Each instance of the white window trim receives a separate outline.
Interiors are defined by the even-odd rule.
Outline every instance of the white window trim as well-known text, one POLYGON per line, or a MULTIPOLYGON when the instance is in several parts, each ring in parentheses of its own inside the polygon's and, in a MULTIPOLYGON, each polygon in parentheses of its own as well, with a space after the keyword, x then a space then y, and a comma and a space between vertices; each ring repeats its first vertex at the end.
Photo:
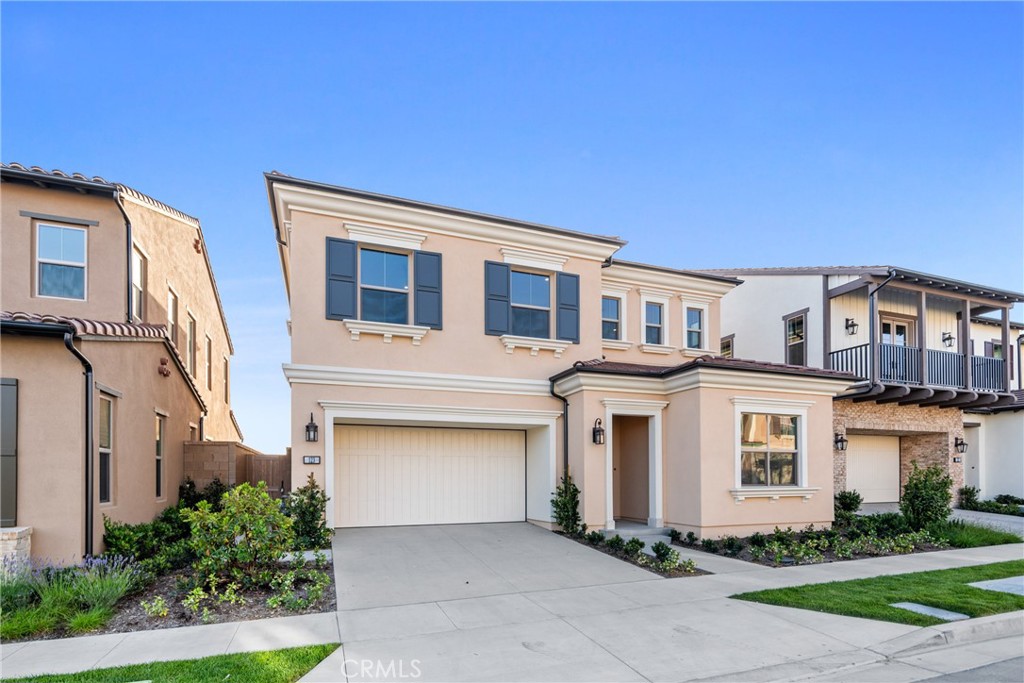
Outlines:
POLYGON ((715 352, 709 347, 709 336, 710 306, 709 302, 696 300, 689 295, 682 297, 683 338, 681 351, 683 355, 696 357, 715 352), (701 340, 702 344, 700 348, 692 348, 688 346, 687 310, 692 308, 702 310, 701 340))
POLYGON ((503 258, 503 262, 511 265, 520 266, 553 272, 562 272, 564 265, 569 258, 542 252, 509 247, 500 247, 503 258))
MULTIPOLYGON (((109 459, 109 477, 110 479, 108 488, 109 500, 105 501, 99 500, 99 494, 100 486, 97 480, 97 496, 100 506, 112 506, 115 504, 114 487, 115 476, 114 471, 114 456, 115 442, 114 427, 115 423, 114 414, 114 396, 110 395, 104 395, 101 391, 100 401, 107 401, 110 405, 110 410, 109 414, 110 422, 110 427, 109 431, 110 443, 109 447, 105 448, 100 445, 98 435, 97 436, 97 449, 98 455, 107 454, 109 459)), ((101 469, 97 461, 97 479, 99 479, 101 469)), ((98 414, 103 414, 100 410, 98 414)))
POLYGON ((795 401, 754 397, 731 397, 734 408, 734 487, 729 490, 737 505, 747 498, 768 498, 775 500, 781 497, 802 497, 806 503, 820 487, 809 487, 807 477, 807 422, 808 410, 815 403, 808 401, 795 401), (794 416, 798 418, 797 469, 797 486, 750 486, 744 487, 741 483, 741 460, 742 456, 741 435, 741 413, 752 413, 794 416))
MULTIPOLYGON (((413 290, 414 274, 413 270, 414 264, 414 259, 411 253, 400 248, 372 248, 377 245, 366 247, 361 243, 357 245, 357 312, 359 321, 374 324, 413 327, 408 323, 388 323, 377 321, 363 321, 362 298, 362 292, 364 288, 371 290, 405 294, 407 305, 406 317, 407 321, 412 320, 414 315, 414 294, 413 290), (407 260, 407 284, 404 290, 382 286, 363 284, 362 253, 364 249, 381 253, 405 256, 407 260)), ((357 333, 352 339, 358 340, 357 333)))
POLYGON ((206 385, 207 391, 212 391, 213 377, 212 357, 213 353, 213 346, 212 339, 208 334, 204 334, 204 352, 206 385))
MULTIPOLYGON (((140 305, 140 316, 135 315, 136 298, 134 288, 134 281, 132 280, 130 284, 133 296, 131 313, 133 320, 140 323, 145 320, 146 312, 146 302, 145 298, 148 290, 148 266, 149 258, 147 253, 138 244, 133 242, 132 248, 133 254, 138 253, 141 267, 140 281, 141 294, 138 298, 140 305)), ((134 278, 134 270, 130 274, 130 278, 134 278)))
POLYGON ((616 340, 603 339, 603 309, 602 312, 602 344, 603 348, 622 350, 626 350, 632 347, 633 343, 628 340, 627 297, 630 288, 622 288, 605 285, 602 289, 601 298, 613 298, 619 300, 619 329, 620 337, 616 340))
POLYGON ((394 228, 389 228, 350 223, 345 223, 344 226, 348 232, 348 238, 360 244, 364 244, 394 248, 412 251, 420 250, 428 235, 409 230, 394 228))
POLYGON ((648 486, 649 496, 648 525, 659 528, 663 526, 664 520, 663 489, 663 468, 662 415, 669 402, 644 400, 622 399, 602 399, 605 409, 604 427, 606 431, 605 446, 605 505, 606 529, 615 529, 614 511, 613 422, 614 415, 646 416, 650 417, 648 435, 648 452, 649 456, 648 471, 648 486))
MULTIPOLYGON (((161 445, 159 457, 154 453, 154 468, 156 468, 156 461, 160 461, 160 492, 158 496, 154 490, 155 501, 164 501, 167 497, 166 446, 167 448, 167 428, 168 418, 167 414, 157 410, 154 415, 161 426, 160 435, 160 441, 161 445)), ((156 484, 155 480, 150 483, 156 484)))
MULTIPOLYGON (((555 318, 557 290, 556 279, 552 271, 548 268, 537 268, 523 266, 510 269, 509 275, 510 279, 509 302, 510 313, 509 324, 510 330, 512 326, 511 309, 516 308, 532 310, 546 310, 548 314, 548 329, 549 337, 545 338, 509 334, 503 335, 502 340, 506 337, 515 340, 532 340, 547 341, 561 344, 562 342, 551 336, 556 330, 557 322, 555 318), (549 297, 547 308, 525 304, 517 304, 512 302, 511 289, 511 275, 517 272, 523 274, 542 276, 548 278, 549 297)), ((529 344, 522 343, 517 346, 526 346, 529 344)), ((506 347, 507 354, 513 352, 506 347)), ((537 355, 535 352, 530 355, 537 355)), ((560 357, 560 353, 555 357, 560 357)))
POLYGON ((167 300, 167 330, 168 336, 175 345, 177 344, 181 323, 180 317, 181 309, 181 299, 174 287, 168 281, 167 286, 168 293, 167 300), (171 322, 171 299, 172 294, 176 304, 174 308, 175 313, 174 328, 172 331, 171 322))
POLYGON ((672 298, 670 293, 641 289, 640 322, 640 347, 642 351, 658 353, 670 353, 675 350, 671 340, 671 322, 670 307, 672 298), (646 329, 647 325, 646 310, 648 302, 662 305, 662 335, 661 344, 650 344, 646 342, 646 329))
POLYGON ((223 399, 226 404, 230 404, 230 379, 231 377, 230 372, 229 359, 226 355, 221 357, 223 361, 222 384, 223 399))
POLYGON ((198 355, 197 350, 198 322, 190 308, 186 307, 185 336, 185 360, 188 371, 193 380, 197 378, 196 374, 198 355))
POLYGON ((80 226, 66 225, 50 222, 41 222, 36 224, 35 237, 35 259, 33 276, 35 283, 35 297, 42 298, 69 301, 78 301, 83 302, 88 301, 88 289, 89 278, 88 257, 89 253, 88 246, 88 230, 80 226), (46 259, 41 259, 39 253, 39 231, 40 227, 46 227, 75 230, 83 233, 84 238, 83 253, 84 259, 83 263, 46 259), (78 298, 53 296, 40 293, 41 278, 39 274, 39 265, 41 263, 79 267, 83 268, 83 298, 78 298))
POLYGON ((411 338, 413 346, 419 346, 422 340, 431 329, 425 326, 408 325, 351 319, 341 321, 348 330, 352 341, 359 341, 362 334, 382 335, 384 343, 391 343, 394 337, 405 338, 411 338))

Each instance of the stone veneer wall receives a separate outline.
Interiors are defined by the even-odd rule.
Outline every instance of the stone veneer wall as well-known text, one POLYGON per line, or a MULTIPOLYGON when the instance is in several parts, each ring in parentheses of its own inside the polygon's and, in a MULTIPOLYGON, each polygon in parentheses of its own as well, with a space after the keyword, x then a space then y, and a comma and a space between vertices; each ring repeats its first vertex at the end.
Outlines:
MULTIPOLYGON (((847 399, 835 401, 833 405, 833 431, 845 436, 848 432, 900 436, 900 456, 901 486, 905 483, 915 460, 921 468, 936 464, 943 466, 953 479, 954 492, 964 485, 964 470, 962 457, 954 450, 955 437, 964 437, 963 414, 959 409, 859 402, 847 399), (955 457, 961 458, 961 462, 954 462, 955 457)), ((846 490, 847 468, 846 453, 834 449, 834 484, 836 492, 846 490)))
POLYGON ((20 562, 29 560, 31 549, 31 543, 32 527, 21 526, 0 528, 0 559, 7 561, 16 561, 20 562))

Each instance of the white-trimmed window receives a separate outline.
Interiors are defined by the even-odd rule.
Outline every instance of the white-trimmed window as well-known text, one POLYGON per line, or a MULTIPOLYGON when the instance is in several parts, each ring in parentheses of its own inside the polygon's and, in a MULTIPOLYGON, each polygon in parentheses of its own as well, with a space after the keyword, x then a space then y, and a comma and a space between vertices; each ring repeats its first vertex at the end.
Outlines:
POLYGON ((147 260, 138 247, 133 247, 132 254, 132 271, 131 275, 132 297, 132 313, 133 319, 137 322, 141 322, 144 320, 145 308, 146 276, 147 260))
POLYGON ((644 339, 646 344, 661 345, 665 344, 665 335, 664 304, 657 302, 647 301, 644 307, 644 339))
POLYGON ((114 451, 114 415, 112 398, 101 395, 99 400, 98 431, 98 440, 99 474, 98 478, 99 500, 100 504, 111 503, 113 499, 114 463, 113 455, 114 451))
POLYGON ((616 297, 602 296, 602 338, 605 340, 620 340, 622 329, 621 321, 622 309, 622 299, 616 297))
POLYGON ((806 309, 788 315, 783 318, 785 329, 785 341, 786 363, 792 365, 807 365, 806 324, 806 309))
POLYGON ((38 224, 37 229, 36 252, 37 267, 36 271, 37 287, 37 296, 79 300, 86 300, 87 233, 85 229, 46 224, 38 224))
POLYGON ((510 294, 511 316, 509 331, 510 335, 544 339, 550 339, 551 319, 551 275, 513 270, 510 273, 510 294))
POLYGON ((360 320, 396 324, 409 324, 409 255, 374 249, 362 248, 360 252, 359 278, 360 282, 360 320))
POLYGON ((168 335, 172 342, 177 344, 178 324, 178 307, 179 303, 177 294, 169 287, 167 301, 167 319, 168 335))
POLYGON ((230 403, 230 379, 229 360, 227 356, 223 356, 223 394, 225 403, 230 403))
POLYGON ((155 494, 157 499, 162 499, 164 496, 164 455, 166 442, 165 441, 165 418, 159 414, 156 416, 155 429, 155 494))
POLYGON ((212 391, 212 341, 210 337, 206 335, 205 340, 204 358, 205 364, 205 373, 207 389, 212 391))
POLYGON ((706 309, 702 307, 687 306, 685 310, 686 338, 686 346, 690 349, 705 349, 705 341, 706 309))
POLYGON ((188 371, 191 376, 195 378, 196 372, 196 333, 197 327, 195 318, 190 314, 187 314, 186 337, 186 362, 188 371))
POLYGON ((720 356, 727 358, 734 358, 734 335, 729 335, 722 338, 720 342, 720 356))
POLYGON ((798 486, 801 480, 800 435, 800 417, 793 415, 741 412, 740 417, 740 485, 744 487, 751 486, 798 486))

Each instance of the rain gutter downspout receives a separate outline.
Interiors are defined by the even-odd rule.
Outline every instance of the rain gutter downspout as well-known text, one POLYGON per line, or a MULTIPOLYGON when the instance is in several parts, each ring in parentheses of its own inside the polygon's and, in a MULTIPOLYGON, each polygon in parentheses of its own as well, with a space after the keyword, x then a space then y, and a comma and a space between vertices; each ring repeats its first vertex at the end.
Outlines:
POLYGON ((878 351, 875 341, 877 333, 878 318, 877 311, 877 293, 894 279, 896 275, 896 269, 889 269, 887 278, 883 282, 873 289, 869 288, 868 296, 869 300, 869 371, 868 384, 864 387, 851 393, 836 397, 846 399, 861 396, 869 396, 882 393, 883 389, 882 385, 876 382, 876 358, 878 351))
POLYGON ((551 379, 549 389, 552 396, 560 400, 563 404, 563 413, 562 417, 563 425, 563 475, 568 473, 569 463, 569 454, 568 450, 569 446, 568 413, 569 402, 566 398, 555 391, 555 381, 551 379))
POLYGON ((126 290, 126 322, 133 323, 132 276, 133 242, 132 225, 129 217, 121 201, 121 195, 119 190, 115 190, 114 197, 115 202, 124 219, 126 232, 126 260, 128 279, 126 290))
POLYGON ((85 376, 85 414, 84 421, 85 425, 84 434, 85 447, 84 451, 85 461, 85 534, 84 557, 92 556, 94 547, 94 503, 93 499, 94 483, 93 443, 94 405, 94 381, 93 368, 89 360, 74 345, 74 333, 73 329, 68 329, 63 336, 65 346, 82 364, 85 376))

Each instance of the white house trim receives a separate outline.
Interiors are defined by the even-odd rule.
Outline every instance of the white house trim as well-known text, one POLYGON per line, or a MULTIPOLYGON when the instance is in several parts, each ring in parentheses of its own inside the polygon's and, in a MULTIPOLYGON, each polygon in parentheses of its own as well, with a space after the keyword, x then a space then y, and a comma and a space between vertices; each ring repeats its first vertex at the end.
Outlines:
POLYGON ((369 244, 411 250, 419 250, 428 235, 410 230, 366 225, 346 222, 344 226, 348 232, 349 239, 364 244, 369 244))
POLYGON ((375 424, 379 425, 464 427, 497 426, 504 428, 521 428, 527 431, 526 469, 527 473, 527 519, 547 524, 552 521, 550 497, 556 486, 557 421, 562 415, 561 411, 481 408, 470 407, 404 404, 391 404, 322 400, 318 403, 324 411, 325 489, 328 498, 326 514, 332 527, 336 520, 334 505, 335 457, 334 433, 336 424, 375 424))
POLYGON ((491 393, 532 396, 549 396, 549 381, 540 380, 387 370, 350 368, 310 365, 285 364, 282 369, 289 384, 321 384, 364 387, 414 389, 437 391, 454 391, 462 393, 491 393))
POLYGON ((629 329, 627 311, 628 310, 627 299, 628 295, 632 288, 608 283, 602 283, 602 297, 614 298, 619 300, 619 330, 620 338, 616 340, 601 339, 603 347, 612 349, 625 350, 630 348, 633 344, 629 340, 629 329))
POLYGON ((394 337, 411 338, 413 346, 419 346, 423 337, 430 331, 430 327, 420 326, 347 319, 342 322, 350 333, 351 341, 359 341, 361 334, 382 335, 384 343, 391 343, 394 337))
POLYGON ((676 350, 671 341, 672 336, 671 331, 671 305, 672 293, 663 291, 640 288, 640 327, 639 332, 640 348, 645 352, 670 353, 676 350), (660 344, 652 344, 646 343, 647 312, 646 307, 648 303, 660 304, 662 311, 662 332, 660 344))
POLYGON ((556 383, 556 390, 563 395, 569 395, 584 390, 593 390, 667 395, 698 388, 714 388, 753 391, 764 391, 833 397, 845 389, 853 381, 765 372, 755 372, 717 368, 698 367, 666 378, 596 373, 577 373, 561 379, 556 383))
POLYGON ((569 258, 532 250, 520 249, 509 247, 500 248, 505 263, 548 271, 556 271, 561 272, 565 263, 569 258))
POLYGON ((768 497, 775 500, 784 495, 802 495, 806 502, 818 488, 810 488, 807 476, 808 447, 807 434, 808 408, 814 403, 806 401, 790 401, 766 398, 737 396, 730 399, 734 406, 734 487, 732 491, 735 502, 740 503, 745 497, 768 497), (797 486, 750 486, 744 487, 741 483, 741 416, 743 412, 750 413, 796 416, 798 420, 797 447, 797 486), (792 492, 802 491, 798 494, 792 492))
POLYGON ((512 354, 516 348, 529 348, 531 356, 537 356, 540 350, 552 351, 555 358, 561 358, 562 354, 571 344, 571 342, 551 339, 544 339, 511 335, 502 335, 498 338, 505 347, 506 353, 512 354))
POLYGON ((615 529, 614 510, 613 433, 614 415, 650 416, 648 449, 649 457, 648 469, 649 477, 649 502, 648 525, 656 528, 664 525, 663 478, 662 412, 669 402, 659 401, 609 398, 601 400, 606 409, 604 423, 606 431, 605 449, 606 529, 615 529))
POLYGON ((716 353, 710 347, 709 331, 710 321, 710 300, 702 297, 698 298, 691 295, 681 295, 682 305, 681 309, 682 313, 683 338, 680 344, 681 350, 685 356, 694 357, 716 353), (688 347, 689 330, 687 326, 687 313, 690 308, 701 311, 701 346, 697 348, 688 347))

